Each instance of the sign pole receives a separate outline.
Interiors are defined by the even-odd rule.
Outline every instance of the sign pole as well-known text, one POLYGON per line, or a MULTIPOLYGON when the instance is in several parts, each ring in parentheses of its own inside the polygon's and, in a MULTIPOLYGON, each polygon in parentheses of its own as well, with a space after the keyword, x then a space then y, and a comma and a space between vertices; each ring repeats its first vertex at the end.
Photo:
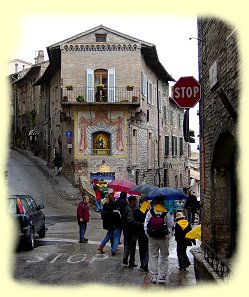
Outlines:
POLYGON ((189 141, 189 108, 186 108, 186 137, 188 143, 189 141))

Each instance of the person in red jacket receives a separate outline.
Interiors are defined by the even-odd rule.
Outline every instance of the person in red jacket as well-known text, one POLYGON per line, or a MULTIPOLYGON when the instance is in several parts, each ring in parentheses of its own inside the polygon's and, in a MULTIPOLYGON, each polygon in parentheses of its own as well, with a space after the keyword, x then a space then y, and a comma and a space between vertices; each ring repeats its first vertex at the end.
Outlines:
POLYGON ((102 212, 103 208, 103 206, 101 202, 101 197, 102 199, 100 189, 97 184, 96 181, 93 185, 93 189, 95 193, 95 198, 96 212, 102 212))
POLYGON ((87 223, 88 223, 90 219, 89 208, 89 197, 86 195, 82 195, 82 202, 80 202, 77 208, 77 216, 79 228, 79 232, 80 238, 79 242, 82 243, 86 243, 89 241, 87 240, 89 239, 85 238, 85 234, 87 227, 87 223))

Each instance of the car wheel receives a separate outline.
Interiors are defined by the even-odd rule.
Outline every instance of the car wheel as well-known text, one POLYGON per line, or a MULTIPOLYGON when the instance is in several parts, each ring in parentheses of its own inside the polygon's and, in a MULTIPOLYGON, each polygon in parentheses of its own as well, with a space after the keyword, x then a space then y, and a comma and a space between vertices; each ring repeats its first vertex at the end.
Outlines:
POLYGON ((26 245, 28 250, 33 250, 34 248, 34 244, 35 246, 34 241, 34 233, 32 229, 31 231, 27 241, 27 245, 26 245))
POLYGON ((43 225, 41 229, 38 233, 38 234, 40 238, 44 238, 45 236, 46 231, 45 222, 43 222, 43 225))

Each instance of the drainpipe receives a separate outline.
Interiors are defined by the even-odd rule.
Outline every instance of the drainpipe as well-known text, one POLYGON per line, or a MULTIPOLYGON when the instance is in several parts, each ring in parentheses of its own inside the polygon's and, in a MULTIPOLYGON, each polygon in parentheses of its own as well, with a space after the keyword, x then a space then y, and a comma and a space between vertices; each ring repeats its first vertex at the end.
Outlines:
MULTIPOLYGON (((13 147, 16 147, 17 143, 17 138, 16 140, 17 136, 17 87, 15 83, 14 85, 15 89, 14 90, 14 119, 13 140, 13 147)), ((13 76, 12 74, 12 79, 14 80, 17 79, 13 77, 13 76)))
POLYGON ((157 107, 158 123, 158 177, 159 185, 158 185, 160 188, 161 182, 160 165, 160 140, 159 142, 160 138, 160 121, 159 114, 160 116, 159 109, 159 96, 158 83, 159 79, 157 79, 157 107))

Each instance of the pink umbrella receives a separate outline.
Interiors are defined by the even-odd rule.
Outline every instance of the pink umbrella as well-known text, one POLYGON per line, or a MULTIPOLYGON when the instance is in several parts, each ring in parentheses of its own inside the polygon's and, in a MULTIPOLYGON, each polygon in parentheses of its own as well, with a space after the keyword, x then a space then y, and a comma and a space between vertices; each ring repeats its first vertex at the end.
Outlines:
POLYGON ((124 192, 131 194, 136 195, 140 194, 137 192, 133 192, 130 190, 136 186, 137 185, 133 182, 125 179, 116 179, 112 181, 108 184, 109 189, 110 188, 111 188, 116 191, 126 191, 124 192))

